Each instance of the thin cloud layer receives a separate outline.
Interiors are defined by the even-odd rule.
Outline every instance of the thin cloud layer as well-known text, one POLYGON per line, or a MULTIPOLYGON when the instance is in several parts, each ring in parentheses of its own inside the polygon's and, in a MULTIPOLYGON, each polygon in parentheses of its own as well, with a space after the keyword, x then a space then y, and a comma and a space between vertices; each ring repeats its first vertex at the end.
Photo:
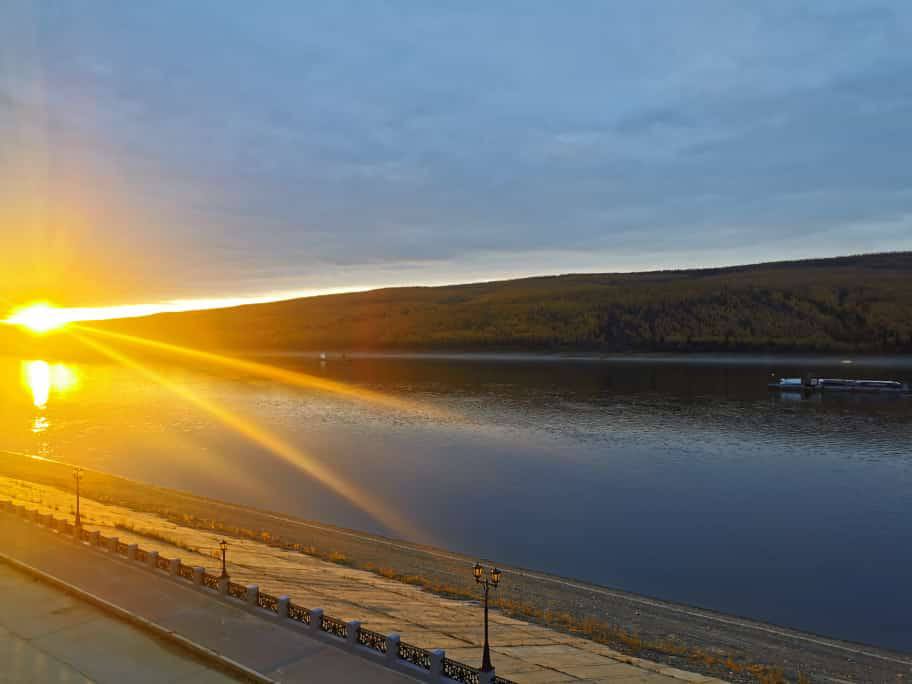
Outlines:
POLYGON ((912 14, 907 3, 613 3, 452 3, 272 3, 258 8, 242 3, 38 3, 13 0, 0 10, 0 248, 7 273, 19 274, 0 295, 8 300, 37 292, 84 304, 399 283, 432 283, 546 272, 677 267, 912 248, 912 50, 912 14))

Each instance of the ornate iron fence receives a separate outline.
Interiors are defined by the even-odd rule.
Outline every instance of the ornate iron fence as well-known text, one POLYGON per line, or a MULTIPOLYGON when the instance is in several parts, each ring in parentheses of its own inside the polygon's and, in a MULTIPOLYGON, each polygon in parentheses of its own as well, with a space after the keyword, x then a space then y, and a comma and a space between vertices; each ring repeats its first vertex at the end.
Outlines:
POLYGON ((311 623, 311 615, 309 610, 293 603, 289 602, 288 613, 289 618, 308 625, 311 623))
MULTIPOLYGON (((479 670, 454 660, 444 657, 442 661, 442 673, 448 679, 465 684, 479 684, 480 678, 479 670)), ((431 655, 429 651, 401 641, 398 646, 397 658, 428 671, 431 669, 431 655)), ((387 636, 369 629, 359 628, 356 638, 359 644, 381 654, 388 654, 387 636)), ((322 631, 343 639, 348 638, 348 628, 346 623, 339 619, 323 615, 319 626, 322 631)), ((288 618, 309 625, 311 621, 311 612, 307 608, 288 602, 288 618)), ((38 515, 52 529, 73 533, 76 528, 64 519, 57 519, 50 515, 44 516, 38 515)), ((258 592, 257 605, 261 608, 278 613, 278 598, 268 593, 258 592)), ((228 581, 228 595, 245 601, 247 594, 246 586, 228 581)), ((203 585, 214 590, 219 589, 219 577, 204 572, 202 578, 203 585)), ((188 580, 193 580, 193 567, 180 563, 177 570, 178 576, 188 580)), ((158 555, 154 566, 163 570, 170 570, 171 559, 158 555)), ((121 555, 128 555, 129 548, 127 544, 118 540, 114 550, 121 555)), ((136 548, 136 560, 148 563, 149 552, 140 548, 136 548)), ((106 548, 113 539, 97 535, 98 545, 106 548)), ((92 541, 92 533, 80 528, 80 539, 92 541)), ((494 684, 514 684, 510 680, 500 677, 494 677, 494 684)))
POLYGON ((442 668, 444 676, 455 681, 467 684, 479 684, 479 671, 476 669, 459 662, 444 657, 442 663, 442 668))
POLYGON ((340 620, 324 615, 322 619, 320 628, 323 631, 343 639, 347 639, 347 627, 346 623, 340 620))
POLYGON ((91 537, 91 533, 87 530, 83 528, 80 527, 80 540, 83 541, 90 541, 91 537))
POLYGON ((416 646, 402 642, 400 642, 398 656, 400 659, 427 670, 431 669, 431 661, 429 652, 416 646))
POLYGON ((97 541, 97 545, 104 548, 108 548, 110 546, 111 538, 105 537, 99 534, 97 541))
POLYGON ((360 628, 358 634, 358 643, 386 655, 387 651, 387 639, 385 635, 364 628, 360 628))
POLYGON ((276 613, 278 612, 278 598, 265 592, 259 592, 257 598, 257 606, 276 613))

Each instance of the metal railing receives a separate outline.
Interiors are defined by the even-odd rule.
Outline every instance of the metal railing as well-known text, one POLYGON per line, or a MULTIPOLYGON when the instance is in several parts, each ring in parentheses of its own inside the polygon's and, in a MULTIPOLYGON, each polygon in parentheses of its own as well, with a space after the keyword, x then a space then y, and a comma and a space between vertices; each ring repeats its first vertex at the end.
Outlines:
POLYGON ((278 598, 267 593, 262 592, 258 592, 257 597, 257 605, 266 610, 276 613, 278 612, 278 598))
POLYGON ((443 674, 450 679, 467 684, 479 684, 479 671, 476 669, 459 662, 444 657, 442 664, 443 674))
POLYGON ((402 642, 399 645, 398 657, 403 660, 426 670, 430 670, 431 666, 431 657, 430 652, 426 650, 413 645, 402 642))
POLYGON ((388 651, 387 637, 380 633, 361 627, 358 631, 358 643, 361 645, 386 655, 388 651))
MULTIPOLYGON (((391 645, 395 645, 395 659, 429 672, 434 668, 435 656, 431 651, 398 640, 352 623, 351 627, 357 626, 357 633, 350 636, 357 645, 388 658, 391 645)), ((496 676, 490 679, 483 679, 482 675, 490 675, 468 665, 443 657, 436 653, 438 673, 449 680, 466 684, 481 684, 486 681, 495 684, 514 684, 509 680, 496 676)), ((48 528, 73 534, 76 528, 64 519, 57 519, 52 514, 44 515, 9 502, 0 502, 0 509, 31 518, 48 528)), ((344 640, 349 640, 350 624, 330 616, 318 614, 321 615, 318 627, 320 631, 344 640)), ((312 628, 312 611, 289 601, 287 605, 287 618, 312 628)), ((257 591, 256 607, 279 614, 279 599, 274 595, 257 591)), ((113 539, 80 528, 79 540, 94 541, 99 547, 108 548, 113 539)), ((247 586, 228 581, 227 594, 236 599, 247 600, 247 586)), ((202 586, 219 592, 219 577, 203 571, 202 586)), ((177 566, 177 577, 190 581, 194 580, 194 567, 181 563, 177 566)), ((155 558, 155 568, 170 571, 172 560, 160 555, 155 558)), ((135 560, 147 564, 151 552, 136 546, 135 560)), ((119 555, 128 556, 130 546, 118 539, 113 550, 119 555)))
POLYGON ((289 602, 288 611, 288 616, 290 619, 298 621, 305 624, 310 625, 311 621, 311 614, 309 610, 293 603, 289 602))
POLYGON ((347 630, 347 624, 341 620, 323 615, 320 627, 321 631, 328 633, 346 640, 348 635, 347 630))

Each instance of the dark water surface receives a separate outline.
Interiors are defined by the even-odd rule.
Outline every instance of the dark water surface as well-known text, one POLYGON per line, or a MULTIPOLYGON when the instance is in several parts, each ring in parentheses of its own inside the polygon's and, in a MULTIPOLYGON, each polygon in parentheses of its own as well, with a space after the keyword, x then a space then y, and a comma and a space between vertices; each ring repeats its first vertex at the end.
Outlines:
POLYGON ((823 359, 783 360, 712 357, 548 361, 529 357, 356 358, 347 360, 288 357, 257 359, 420 402, 428 411, 391 410, 248 376, 157 365, 160 378, 291 444, 296 453, 328 469, 334 478, 371 494, 392 521, 398 515, 420 531, 397 530, 311 478, 303 470, 225 426, 192 402, 129 368, 99 363, 55 364, 0 357, 2 448, 41 454, 157 484, 375 532, 403 535, 479 556, 843 638, 912 651, 912 507, 912 399, 844 395, 800 399, 767 391, 770 371, 884 378, 912 378, 909 360, 892 358, 849 365, 823 359))

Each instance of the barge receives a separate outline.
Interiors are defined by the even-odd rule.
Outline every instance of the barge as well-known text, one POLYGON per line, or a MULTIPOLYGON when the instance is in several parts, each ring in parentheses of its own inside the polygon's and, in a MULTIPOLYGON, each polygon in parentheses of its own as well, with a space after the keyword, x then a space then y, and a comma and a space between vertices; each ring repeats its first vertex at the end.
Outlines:
POLYGON ((781 378, 777 381, 769 383, 769 389, 774 390, 796 392, 857 392, 903 394, 912 394, 912 385, 896 380, 880 380, 858 379, 802 377, 800 378, 781 378))

